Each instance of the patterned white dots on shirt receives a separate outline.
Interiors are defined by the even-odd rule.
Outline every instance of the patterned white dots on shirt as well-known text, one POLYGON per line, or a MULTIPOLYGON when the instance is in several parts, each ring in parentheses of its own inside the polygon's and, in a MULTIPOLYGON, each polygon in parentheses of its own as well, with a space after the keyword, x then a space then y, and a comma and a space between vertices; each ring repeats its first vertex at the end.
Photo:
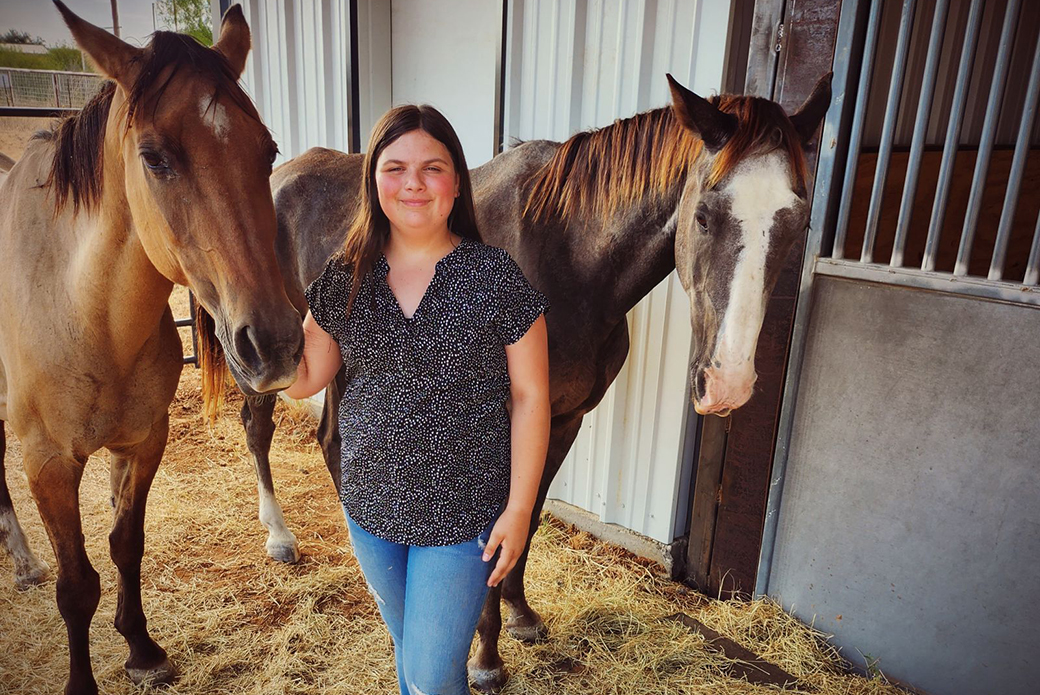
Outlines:
POLYGON ((510 424, 506 404, 511 392, 504 347, 519 340, 549 305, 544 296, 532 288, 508 252, 467 238, 437 263, 431 282, 411 318, 405 318, 387 282, 388 264, 382 256, 363 280, 348 318, 346 308, 352 275, 340 256, 333 258, 305 292, 314 320, 338 342, 346 371, 346 386, 338 415, 342 446, 341 497, 352 519, 365 530, 390 542, 427 546, 456 544, 477 537, 507 500, 510 474, 510 424))

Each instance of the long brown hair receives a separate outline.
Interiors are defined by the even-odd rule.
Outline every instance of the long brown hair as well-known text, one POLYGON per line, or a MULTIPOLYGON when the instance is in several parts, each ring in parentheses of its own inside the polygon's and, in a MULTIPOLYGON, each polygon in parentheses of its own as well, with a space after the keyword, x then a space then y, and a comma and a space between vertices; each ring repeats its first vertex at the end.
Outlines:
POLYGON ((344 247, 344 261, 352 270, 352 283, 347 304, 348 314, 364 277, 372 268, 389 238, 390 223, 379 203, 375 172, 379 157, 386 148, 403 135, 416 130, 423 131, 444 145, 451 157, 459 182, 459 192, 448 220, 450 231, 463 237, 479 240, 469 172, 461 144, 453 128, 444 116, 431 105, 400 105, 385 113, 373 128, 363 166, 364 178, 357 211, 349 229, 344 247))

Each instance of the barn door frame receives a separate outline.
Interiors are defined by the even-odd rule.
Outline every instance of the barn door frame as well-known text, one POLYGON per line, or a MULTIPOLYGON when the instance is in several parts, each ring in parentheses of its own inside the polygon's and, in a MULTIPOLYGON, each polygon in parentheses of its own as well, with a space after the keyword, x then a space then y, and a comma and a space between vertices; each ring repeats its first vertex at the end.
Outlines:
MULTIPOLYGON (((685 580, 708 594, 750 594, 757 587, 768 501, 774 476, 772 468, 784 410, 786 369, 796 317, 807 314, 801 282, 814 252, 811 232, 794 245, 768 306, 757 349, 756 368, 759 374, 755 398, 728 418, 702 417, 698 443, 696 477, 691 505, 685 580)), ((803 102, 821 76, 832 69, 842 0, 755 0, 743 94, 774 99, 791 113, 803 102)), ((835 80, 833 105, 842 103, 844 82, 835 80)), ((816 152, 809 156, 810 171, 816 167, 816 152)), ((832 142, 826 133, 818 142, 832 142)))

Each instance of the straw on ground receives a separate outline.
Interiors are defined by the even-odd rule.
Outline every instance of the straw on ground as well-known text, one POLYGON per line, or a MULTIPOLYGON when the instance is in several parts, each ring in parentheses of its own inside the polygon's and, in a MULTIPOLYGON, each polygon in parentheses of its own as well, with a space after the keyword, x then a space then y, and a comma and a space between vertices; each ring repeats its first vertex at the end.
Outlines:
MULTIPOLYGON (((303 411, 279 405, 271 466, 289 525, 299 537, 303 559, 292 567, 268 560, 264 551, 265 531, 256 518, 256 494, 251 463, 237 415, 242 400, 232 392, 217 425, 208 428, 202 420, 198 374, 190 367, 185 370, 171 413, 171 439, 149 499, 142 583, 150 630, 181 670, 178 682, 164 692, 175 694, 371 694, 397 692, 391 644, 351 552, 340 509, 314 438, 315 423, 303 411)), ((501 651, 512 676, 503 695, 544 695, 564 693, 638 695, 767 693, 778 688, 752 685, 731 676, 731 663, 706 645, 703 638, 667 616, 684 612, 801 679, 801 688, 785 692, 878 695, 902 693, 882 679, 853 676, 822 636, 788 616, 771 602, 711 601, 662 576, 657 566, 547 518, 536 535, 527 574, 530 601, 547 618, 550 640, 530 647, 504 636, 501 651)), ((10 560, 0 561, 0 695, 58 692, 68 667, 65 631, 53 599, 54 581, 22 594, 13 588, 10 560)), ((87 465, 80 495, 88 553, 101 576, 103 596, 91 633, 94 668, 102 692, 116 694, 145 692, 129 683, 122 669, 127 647, 113 626, 117 580, 106 543, 110 520, 107 458, 96 454, 87 465)), ((22 475, 19 445, 10 437, 7 458, 8 479, 19 515, 35 549, 54 567, 49 545, 22 475)), ((177 293, 178 314, 185 313, 183 293, 177 293)))

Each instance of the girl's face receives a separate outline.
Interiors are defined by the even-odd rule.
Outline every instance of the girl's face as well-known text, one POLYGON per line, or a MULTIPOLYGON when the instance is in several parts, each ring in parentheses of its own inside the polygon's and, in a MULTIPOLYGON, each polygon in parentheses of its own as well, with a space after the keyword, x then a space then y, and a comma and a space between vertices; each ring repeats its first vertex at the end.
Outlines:
POLYGON ((450 154, 444 145, 424 131, 416 130, 404 134, 384 149, 378 158, 375 172, 379 203, 390 222, 392 231, 435 231, 445 228, 459 190, 459 178, 455 171, 450 154))

